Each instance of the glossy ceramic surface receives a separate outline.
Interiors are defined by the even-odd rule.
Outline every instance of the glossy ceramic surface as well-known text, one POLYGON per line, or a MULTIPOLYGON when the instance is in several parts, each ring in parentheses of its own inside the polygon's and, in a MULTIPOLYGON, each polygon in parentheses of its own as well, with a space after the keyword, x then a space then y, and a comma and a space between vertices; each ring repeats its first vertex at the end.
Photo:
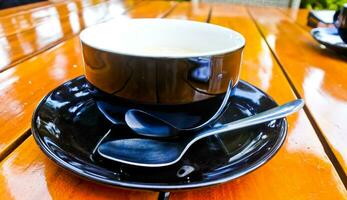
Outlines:
POLYGON ((182 104, 201 101, 225 94, 231 80, 233 88, 237 83, 239 79, 240 66, 245 40, 242 35, 230 29, 211 24, 184 20, 162 19, 135 19, 131 20, 116 20, 90 27, 81 32, 80 38, 82 46, 85 72, 86 79, 95 87, 109 95, 134 101, 145 104, 163 104, 167 105, 182 104))
POLYGON ((347 55, 347 45, 341 38, 336 28, 316 28, 311 31, 311 33, 312 35, 315 40, 324 45, 328 48, 333 50, 339 53, 341 53, 345 55, 347 55))
MULTIPOLYGON (((277 151, 285 139, 287 128, 286 119, 278 120, 247 129, 243 129, 232 135, 226 135, 212 136, 202 140, 192 146, 183 158, 179 162, 172 166, 157 168, 148 168, 131 166, 103 159, 95 153, 95 146, 102 137, 107 134, 106 141, 122 138, 132 138, 137 137, 124 125, 121 118, 116 126, 108 121, 99 110, 90 92, 90 85, 86 82, 84 77, 79 77, 64 84, 53 91, 42 100, 34 114, 32 124, 32 131, 37 142, 43 151, 59 165, 83 177, 99 182, 115 186, 140 189, 165 190, 186 189, 206 186, 229 181, 245 174, 259 167, 271 158, 277 151)), ((231 100, 231 104, 218 123, 224 123, 260 112, 277 105, 271 98, 256 88, 245 82, 241 81, 237 86, 235 93, 231 100)), ((196 114, 193 110, 188 110, 179 117, 188 121, 190 117, 196 114)), ((120 113, 126 111, 131 105, 127 107, 120 102, 120 113)), ((168 115, 171 113, 162 112, 162 116, 168 115)))
POLYGON ((217 111, 210 117, 207 120, 196 126, 188 128, 179 128, 164 120, 144 111, 140 110, 132 109, 128 110, 125 114, 125 121, 128 127, 137 133, 137 134, 149 137, 166 138, 170 137, 174 137, 178 135, 182 132, 195 132, 210 126, 212 124, 222 115, 229 103, 229 99, 232 93, 232 86, 230 81, 229 88, 226 93, 217 111))
POLYGON ((338 30, 338 33, 343 41, 346 43, 347 41, 347 4, 344 4, 340 10, 336 11, 335 15, 334 16, 334 22, 335 26, 338 30))

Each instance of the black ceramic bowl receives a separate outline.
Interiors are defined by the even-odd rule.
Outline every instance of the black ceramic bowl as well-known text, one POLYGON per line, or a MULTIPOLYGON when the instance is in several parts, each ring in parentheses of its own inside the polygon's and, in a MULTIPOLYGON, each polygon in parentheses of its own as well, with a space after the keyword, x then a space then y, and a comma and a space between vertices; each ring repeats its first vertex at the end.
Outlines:
POLYGON ((112 21, 87 28, 80 35, 83 51, 85 74, 87 80, 99 91, 109 97, 115 97, 133 101, 140 104, 163 105, 180 105, 209 99, 226 93, 230 79, 234 87, 238 81, 242 54, 245 41, 242 35, 232 30, 212 24, 181 20, 161 19, 132 19, 112 21))

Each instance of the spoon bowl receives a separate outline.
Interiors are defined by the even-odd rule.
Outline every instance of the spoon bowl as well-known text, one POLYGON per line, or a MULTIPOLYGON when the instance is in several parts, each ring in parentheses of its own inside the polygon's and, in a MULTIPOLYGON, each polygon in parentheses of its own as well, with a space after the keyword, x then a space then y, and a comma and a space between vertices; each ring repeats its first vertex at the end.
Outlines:
POLYGON ((129 128, 139 135, 156 138, 169 138, 176 137, 184 132, 194 132, 203 129, 217 121, 223 113, 228 104, 232 89, 232 83, 230 80, 227 91, 222 102, 220 106, 213 116, 209 119, 203 123, 195 127, 191 128, 180 128, 173 125, 171 123, 161 119, 151 114, 141 110, 135 109, 131 109, 126 112, 125 117, 125 121, 129 128))

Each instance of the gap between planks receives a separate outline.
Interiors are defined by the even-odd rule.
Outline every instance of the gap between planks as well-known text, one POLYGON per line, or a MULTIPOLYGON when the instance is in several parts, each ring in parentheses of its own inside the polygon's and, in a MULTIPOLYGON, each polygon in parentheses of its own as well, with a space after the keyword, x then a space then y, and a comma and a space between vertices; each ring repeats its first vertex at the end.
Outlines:
MULTIPOLYGON (((312 126, 313 127, 318 138, 323 147, 324 151, 333 165, 338 174, 346 189, 347 189, 347 177, 341 165, 338 161, 335 155, 331 149, 316 121, 314 119, 311 113, 305 104, 304 108, 303 108, 312 126)), ((252 14, 248 7, 246 7, 246 9, 248 13, 265 42, 270 51, 280 68, 288 82, 296 97, 298 98, 302 98, 300 94, 296 88, 289 75, 282 64, 269 44, 265 36, 258 23, 252 14)), ((297 26, 298 26, 303 29, 303 27, 294 22, 293 23, 297 26)))
MULTIPOLYGON (((60 20, 68 17, 72 14, 75 13, 79 16, 83 14, 82 13, 86 8, 90 8, 98 6, 109 3, 111 3, 111 0, 107 0, 100 2, 97 4, 90 4, 84 5, 80 11, 78 7, 76 11, 67 12, 66 15, 61 15, 58 13, 56 13, 42 18, 49 18, 37 23, 32 26, 25 28, 16 30, 16 31, 10 33, 6 33, 2 35, 0 35, 0 38, 5 37, 7 37, 15 35, 29 31, 36 28, 37 27, 50 21, 52 19, 48 19, 52 17, 56 17, 60 20)), ((72 2, 76 2, 78 1, 74 1, 72 2)))
MULTIPOLYGON (((63 42, 68 40, 78 35, 81 31, 81 29, 78 33, 70 35, 71 36, 64 37, 50 44, 49 44, 45 47, 36 51, 16 60, 12 61, 12 63, 11 63, 2 69, 0 70, 0 74, 1 73, 13 67, 14 67, 20 63, 25 61, 46 51, 58 45, 63 42)), ((145 0, 136 3, 128 8, 126 8, 124 12, 119 15, 123 15, 125 14, 136 7, 137 6, 145 2, 149 2, 145 0)), ((102 19, 97 23, 101 23, 109 20, 111 19, 102 19)), ((101 4, 109 2, 110 1, 106 1, 99 4, 93 6, 97 6, 101 4)), ((79 11, 78 14, 80 14, 79 11)), ((24 30, 27 31, 29 30, 24 30)), ((84 28, 86 28, 85 26, 84 28)))

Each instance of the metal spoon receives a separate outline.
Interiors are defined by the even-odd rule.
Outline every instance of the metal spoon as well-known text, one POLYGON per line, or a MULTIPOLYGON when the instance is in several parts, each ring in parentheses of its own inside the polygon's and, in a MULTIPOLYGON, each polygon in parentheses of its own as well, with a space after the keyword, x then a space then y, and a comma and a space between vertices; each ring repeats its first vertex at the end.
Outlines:
POLYGON ((180 132, 188 132, 197 131, 211 124, 215 121, 218 120, 221 115, 224 111, 229 99, 232 89, 232 83, 230 80, 227 91, 223 100, 220 106, 214 115, 209 119, 203 123, 195 127, 191 128, 180 128, 175 126, 170 123, 159 118, 151 114, 141 110, 133 109, 128 110, 125 115, 125 121, 129 128, 136 132, 138 134, 144 136, 158 138, 166 138, 173 137, 177 136, 180 132))
POLYGON ((273 120, 285 117, 301 109, 304 105, 304 101, 300 99, 288 103, 254 115, 216 127, 202 131, 196 135, 188 134, 186 136, 182 135, 178 140, 166 140, 144 139, 139 138, 131 139, 123 139, 106 142, 100 145, 97 152, 103 157, 115 161, 136 166, 153 167, 159 167, 171 165, 179 161, 190 146, 200 139, 213 135, 259 124, 273 120))

